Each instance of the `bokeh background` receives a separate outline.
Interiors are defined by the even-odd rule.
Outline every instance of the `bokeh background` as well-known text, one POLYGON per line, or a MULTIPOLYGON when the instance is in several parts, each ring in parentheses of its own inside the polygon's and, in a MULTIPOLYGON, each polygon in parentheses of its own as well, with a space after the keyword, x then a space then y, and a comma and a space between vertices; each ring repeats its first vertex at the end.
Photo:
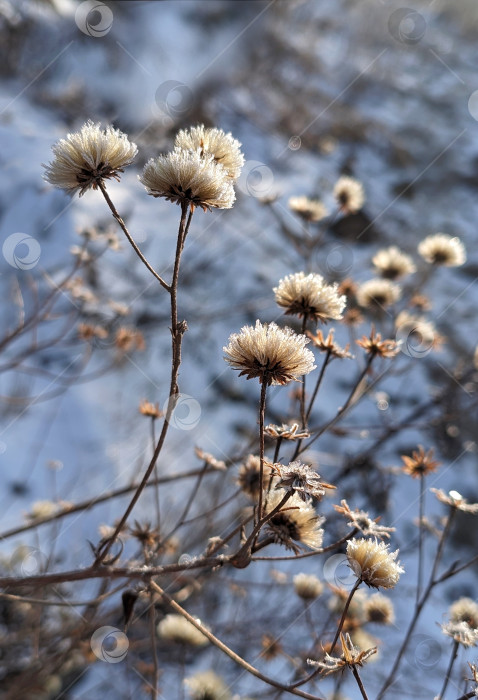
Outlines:
MULTIPOLYGON (((476 244, 478 139, 478 5, 472 0, 397 1, 363 0, 209 0, 96 2, 4 0, 0 3, 0 132, 2 177, 0 223, 3 252, 0 258, 3 327, 8 330, 22 305, 34 305, 33 287, 68 270, 85 227, 116 230, 99 192, 72 199, 43 182, 41 164, 50 160, 52 143, 90 119, 121 128, 140 149, 135 163, 109 191, 149 260, 167 276, 173 256, 178 217, 177 207, 147 197, 136 177, 148 158, 170 149, 177 129, 200 123, 222 127, 241 141, 246 160, 234 210, 195 215, 184 259, 180 313, 188 322, 180 387, 189 400, 167 445, 162 469, 177 472, 199 465, 192 448, 197 445, 221 458, 248 442, 255 429, 256 391, 229 372, 222 359, 222 345, 245 323, 279 318, 271 289, 281 277, 305 266, 333 280, 371 278, 370 259, 377 248, 395 244, 413 255, 421 238, 440 230, 463 239, 469 257, 463 269, 441 270, 428 282, 432 319, 447 341, 440 353, 430 352, 408 359, 406 381, 398 370, 385 377, 379 391, 371 393, 343 436, 325 435, 314 454, 327 481, 346 465, 349 470, 343 493, 355 507, 366 506, 399 529, 394 543, 402 548, 405 565, 416 534, 411 496, 415 485, 394 475, 400 456, 422 443, 435 448, 444 465, 434 484, 478 500, 476 461, 476 376, 460 382, 460 368, 469 366, 478 338, 476 314, 478 267, 476 244), (359 215, 334 218, 321 243, 304 258, 285 237, 280 220, 300 234, 300 226, 286 206, 290 195, 318 196, 333 210, 332 187, 342 173, 362 180, 368 200, 359 215), (447 400, 429 408, 395 437, 370 452, 378 430, 397 421, 445 388, 447 400), (274 212, 262 200, 275 196, 274 212)), ((93 296, 65 295, 61 312, 65 319, 109 322, 124 314, 124 324, 141 330, 147 347, 118 356, 107 340, 87 359, 81 344, 67 339, 19 362, 21 345, 5 351, 0 382, 3 409, 0 436, 0 528, 5 532, 22 524, 37 500, 77 502, 129 483, 142 472, 150 454, 149 428, 137 410, 140 399, 167 402, 169 337, 167 301, 124 242, 87 267, 82 281, 93 296)), ((100 525, 111 525, 128 501, 115 500, 24 537, 15 534, 0 544, 7 561, 20 545, 48 554, 49 566, 79 567, 92 561, 88 540, 98 542, 100 525)), ((416 680, 406 697, 428 698, 437 690, 434 675, 449 653, 436 627, 451 600, 476 591, 475 572, 469 571, 459 585, 442 589, 428 612, 403 672, 416 680)), ((100 662, 49 698, 142 697, 142 681, 123 672, 115 681, 100 662)), ((254 619, 253 609, 210 591, 209 609, 236 646, 254 619)), ((253 595, 270 617, 294 616, 294 604, 284 602, 279 583, 267 572, 247 574, 258 586, 253 595)), ((346 395, 351 379, 340 368, 332 372, 315 419, 328 419, 346 395)), ((477 549, 476 529, 465 519, 457 531, 456 549, 477 549)), ((188 492, 186 487, 164 497, 163 512, 173 518, 188 492)), ((270 420, 277 421, 287 412, 287 390, 272 395, 270 420)), ((163 679, 163 698, 182 697, 176 668, 163 679)), ((258 687, 242 676, 232 688, 240 697, 258 687)), ((147 519, 153 510, 153 495, 144 495, 137 515, 147 519)), ((192 663, 200 667, 228 665, 214 653, 192 663)), ((405 614, 409 606, 406 581, 394 601, 405 614)), ((230 487, 218 478, 211 490, 218 503, 230 487)), ((371 681, 372 695, 384 672, 378 663, 371 681)), ((390 650, 403 632, 398 625, 390 634, 390 650)), ((54 334, 61 319, 54 317, 46 334, 54 334)), ((236 574, 222 576, 225 592, 236 574)), ((192 554, 181 542, 176 557, 192 554)), ((429 498, 430 514, 441 511, 429 498)), ((321 573, 309 563, 302 569, 321 573)), ((293 635, 287 651, 294 656, 293 635)), ((254 697, 266 697, 263 686, 254 697)), ((265 631, 262 618, 256 635, 265 631)))

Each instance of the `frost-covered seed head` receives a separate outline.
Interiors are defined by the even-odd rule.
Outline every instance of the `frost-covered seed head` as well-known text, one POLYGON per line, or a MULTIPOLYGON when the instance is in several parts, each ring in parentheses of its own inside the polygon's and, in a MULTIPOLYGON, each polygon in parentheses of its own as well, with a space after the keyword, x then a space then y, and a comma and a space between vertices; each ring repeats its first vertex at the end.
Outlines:
POLYGON ((356 179, 346 176, 341 176, 335 185, 333 192, 335 199, 336 199, 340 209, 346 213, 355 213, 361 209, 365 201, 364 189, 361 183, 356 179))
POLYGON ((315 222, 321 220, 327 216, 328 212, 324 204, 319 200, 310 199, 305 196, 298 196, 292 197, 288 200, 288 205, 291 210, 306 221, 315 222))
POLYGON ((286 314, 295 315, 326 323, 328 319, 340 320, 346 304, 346 297, 337 293, 338 284, 328 285, 320 275, 311 273, 307 275, 303 272, 299 272, 287 276, 279 281, 278 286, 273 289, 276 302, 279 306, 286 309, 286 314))
POLYGON ((200 153, 201 157, 212 156, 216 162, 223 166, 227 172, 229 178, 235 181, 239 178, 244 162, 244 157, 240 149, 241 143, 233 137, 231 133, 226 133, 220 129, 214 128, 205 128, 203 124, 186 130, 181 130, 177 135, 175 141, 175 147, 179 149, 197 151, 200 153))
POLYGON ((461 240, 457 237, 453 237, 444 233, 438 233, 428 236, 419 243, 418 250, 419 254, 429 263, 439 266, 455 267, 460 266, 466 262, 466 250, 461 240))
POLYGON ((383 277, 392 280, 414 273, 416 271, 416 267, 411 257, 403 252, 397 246, 392 246, 386 249, 379 250, 371 260, 378 273, 383 277))
POLYGON ((131 164, 137 152, 137 146, 130 142, 126 135, 110 126, 102 130, 101 125, 89 121, 83 125, 79 132, 68 134, 66 138, 59 141, 52 147, 54 158, 48 165, 42 165, 45 169, 44 179, 54 186, 66 190, 71 196, 78 191, 81 197, 89 188, 97 189, 99 183, 106 179, 114 178, 118 180, 125 167, 131 164))
POLYGON ((404 573, 404 569, 396 561, 398 554, 398 549, 394 552, 389 552, 389 545, 375 540, 365 539, 356 539, 354 538, 348 541, 346 554, 351 568, 357 577, 369 586, 377 588, 381 587, 386 588, 392 588, 397 584, 401 574, 404 573))
POLYGON ((304 346, 309 342, 305 336, 296 334, 289 328, 279 328, 275 323, 263 324, 257 320, 255 327, 247 326, 243 327, 239 333, 230 335, 228 346, 224 347, 225 359, 232 368, 240 371, 240 376, 245 375, 247 379, 258 378, 260 383, 264 382, 268 385, 284 385, 293 380, 298 381, 300 377, 315 369, 313 353, 304 346))
POLYGON ((225 168, 216 162, 212 155, 201 156, 199 151, 176 149, 169 153, 150 160, 146 163, 140 180, 149 194, 155 197, 163 197, 170 201, 178 204, 187 203, 194 207, 201 207, 205 211, 213 208, 228 209, 232 207, 235 200, 235 195, 232 182, 225 168))
POLYGON ((195 626, 181 615, 172 614, 168 614, 158 623, 157 628, 158 636, 164 639, 197 647, 207 645, 209 641, 195 626))
POLYGON ((372 309, 383 309, 390 306, 400 299, 401 295, 401 288, 396 284, 387 279, 375 278, 362 283, 357 290, 357 301, 360 306, 372 309))

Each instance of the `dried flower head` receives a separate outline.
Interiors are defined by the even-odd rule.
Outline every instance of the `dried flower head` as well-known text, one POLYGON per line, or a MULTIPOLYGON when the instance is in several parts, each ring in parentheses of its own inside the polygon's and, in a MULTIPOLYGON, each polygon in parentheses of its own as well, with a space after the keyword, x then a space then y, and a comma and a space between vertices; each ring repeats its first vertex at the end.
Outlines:
POLYGON ((370 622, 379 624, 390 625, 394 623, 395 617, 393 603, 385 596, 380 593, 375 593, 366 599, 364 608, 367 621, 370 622))
POLYGON ((155 197, 163 197, 170 201, 178 204, 187 203, 193 208, 197 206, 206 211, 213 208, 228 209, 232 207, 235 200, 235 194, 231 179, 223 166, 217 163, 212 155, 203 157, 196 151, 177 149, 165 155, 161 155, 156 159, 151 159, 146 163, 140 180, 149 194, 155 197))
POLYGON ((449 267, 461 266, 466 260, 466 250, 461 240, 457 237, 451 237, 450 235, 442 233, 439 233, 428 236, 419 243, 418 250, 419 254, 428 262, 435 265, 441 265, 449 267))
POLYGON ((478 628, 478 604, 472 599, 468 597, 462 597, 451 605, 449 609, 449 614, 451 622, 466 622, 471 628, 478 628))
POLYGON ((294 461, 288 465, 276 464, 272 465, 272 469, 279 476, 279 480, 276 485, 276 489, 280 488, 285 490, 294 492, 300 498, 306 502, 311 498, 319 500, 325 495, 325 489, 335 489, 336 487, 327 483, 320 481, 320 476, 314 471, 310 465, 303 464, 299 461, 294 461))
MULTIPOLYGON (((242 491, 248 496, 255 500, 258 498, 260 490, 260 456, 249 455, 245 463, 240 468, 237 482, 242 491)), ((269 460, 265 459, 263 467, 263 473, 265 484, 268 484, 270 479, 273 477, 272 464, 269 460)))
POLYGON ((396 284, 387 279, 375 278, 362 283, 357 290, 357 301, 360 306, 372 310, 384 309, 390 306, 400 299, 401 295, 401 288, 396 284))
POLYGON ((58 509, 58 504, 48 500, 41 500, 33 503, 30 511, 27 515, 28 519, 34 520, 41 519, 49 517, 55 513, 58 509))
POLYGON ((356 528, 365 536, 372 536, 380 538, 390 538, 390 532, 394 532, 396 528, 378 525, 379 517, 373 520, 369 516, 368 512, 356 509, 353 512, 348 505, 346 500, 343 499, 340 506, 334 504, 334 509, 348 519, 347 525, 351 527, 356 528))
POLYGON ((360 210, 364 204, 365 198, 364 190, 362 184, 357 180, 353 178, 342 175, 336 183, 333 190, 334 196, 339 206, 340 210, 346 213, 354 213, 360 210))
POLYGON ((333 657, 326 652, 323 661, 315 661, 308 658, 308 664, 316 667, 320 669, 323 677, 341 671, 347 667, 351 669, 357 666, 361 667, 371 656, 377 652, 376 646, 365 651, 361 651, 353 644, 349 634, 345 634, 340 633, 340 640, 343 654, 339 657, 333 657))
POLYGON ((77 328, 78 336, 82 340, 90 341, 96 339, 104 339, 108 337, 108 331, 104 327, 97 325, 93 325, 84 323, 80 323, 77 328))
POLYGON ((313 574, 299 573, 293 577, 294 588, 297 595, 304 600, 313 600, 319 597, 322 593, 324 589, 323 583, 313 574))
POLYGON ((389 545, 375 540, 365 539, 357 539, 353 538, 347 542, 347 549, 346 554, 351 568, 356 576, 368 586, 377 588, 381 587, 386 588, 393 588, 398 582, 400 574, 404 573, 404 569, 396 561, 398 554, 398 549, 394 552, 389 552, 389 545))
POLYGON ((143 547, 152 547, 159 542, 159 534, 157 530, 152 527, 150 522, 141 523, 135 520, 134 524, 134 528, 130 528, 131 536, 138 540, 143 547))
POLYGON ((450 491, 448 495, 441 489, 431 488, 430 491, 434 493, 438 500, 445 504, 457 509, 458 510, 472 514, 478 513, 478 503, 469 504, 466 499, 462 497, 460 493, 454 490, 450 491))
POLYGON ((79 132, 70 134, 52 147, 54 158, 48 165, 42 165, 45 169, 44 179, 54 186, 65 190, 72 195, 79 191, 80 197, 90 188, 97 189, 99 183, 106 179, 114 178, 118 181, 125 167, 131 164, 137 152, 137 146, 129 141, 126 135, 110 126, 105 129, 101 129, 101 125, 88 121, 79 132))
POLYGON ((262 635, 261 644, 262 650, 261 655, 266 661, 270 661, 280 656, 283 652, 282 646, 279 640, 269 634, 262 635))
POLYGON ((211 454, 204 451, 200 448, 196 446, 195 451, 196 456, 206 464, 213 469, 222 471, 226 469, 226 464, 223 460, 219 460, 211 454))
POLYGON ((203 646, 209 643, 209 640, 190 622, 181 615, 173 614, 168 614, 158 623, 157 628, 158 636, 164 639, 193 646, 203 646))
POLYGON ((473 647, 478 645, 478 629, 472 628, 465 622, 455 622, 451 621, 442 625, 441 626, 442 631, 445 635, 449 636, 456 642, 464 647, 473 647))
POLYGON ((115 345, 118 350, 125 353, 135 350, 143 351, 145 348, 145 344, 144 337, 140 331, 125 327, 120 327, 115 334, 115 345))
POLYGON ((192 676, 185 679, 184 683, 192 700, 230 700, 231 696, 229 692, 228 687, 224 682, 221 677, 211 670, 199 672, 192 676))
POLYGON ((406 310, 402 310, 397 316, 395 320, 395 325, 397 329, 397 337, 404 341, 405 348, 405 352, 414 357, 419 357, 427 354, 430 350, 439 348, 444 339, 437 330, 434 323, 422 316, 412 314, 406 310))
POLYGON ((235 181, 239 178, 244 162, 244 157, 241 151, 241 143, 233 137, 231 133, 226 133, 222 130, 215 128, 205 128, 203 124, 186 130, 182 130, 176 135, 175 144, 176 149, 196 151, 203 157, 212 156, 215 162, 224 167, 227 172, 228 177, 235 181))
MULTIPOLYGON (((325 519, 317 515, 316 511, 309 503, 305 503, 297 494, 293 494, 281 509, 268 522, 267 527, 277 543, 281 544, 297 553, 301 550, 293 543, 297 542, 315 550, 321 549, 323 540, 323 530, 321 526, 325 519)), ((266 513, 269 513, 280 504, 286 494, 285 490, 274 490, 267 496, 266 513)))
POLYGON ((349 358, 353 358, 353 355, 349 352, 350 344, 346 344, 345 348, 341 348, 334 340, 334 329, 331 329, 325 338, 320 328, 315 335, 309 331, 307 331, 307 335, 313 343, 314 347, 318 348, 322 352, 326 352, 330 354, 330 356, 342 359, 349 358))
POLYGON ((435 472, 440 463, 439 461, 433 459, 434 452, 433 448, 425 452, 424 447, 420 444, 417 450, 413 451, 411 457, 402 454, 402 459, 404 463, 403 471, 414 478, 419 478, 433 472, 435 472))
POLYGON ((386 249, 379 250, 372 259, 372 262, 377 271, 383 278, 395 280, 413 273, 416 271, 416 267, 411 257, 403 252, 396 246, 392 246, 386 249))
POLYGON ((298 423, 294 423, 290 425, 284 423, 280 426, 274 424, 270 424, 265 427, 264 431, 266 435, 274 439, 284 439, 292 441, 306 439, 311 435, 308 431, 300 428, 298 423))
POLYGON ((348 309, 347 309, 344 315, 343 322, 344 324, 352 327, 360 325, 364 321, 364 317, 362 313, 358 307, 353 307, 348 309))
POLYGON ((258 378, 260 383, 283 385, 293 380, 299 382, 299 377, 310 372, 315 369, 313 353, 304 346, 310 341, 302 335, 295 334, 290 328, 281 329, 274 323, 264 324, 257 320, 255 327, 247 326, 243 327, 240 333, 232 334, 229 339, 229 345, 223 348, 226 362, 230 364, 233 369, 240 370, 239 376, 246 375, 247 379, 258 378))
POLYGON ((400 352, 400 344, 391 339, 386 339, 382 340, 381 334, 375 331, 374 327, 372 325, 370 336, 363 336, 362 339, 356 341, 357 344, 365 350, 368 354, 385 358, 393 358, 400 352))
POLYGON ((160 418, 164 414, 159 408, 159 404, 150 402, 145 399, 140 401, 139 410, 139 414, 156 419, 160 418))
POLYGON ((295 196, 288 199, 288 205, 291 210, 303 219, 310 222, 320 221, 328 215, 328 212, 324 204, 319 200, 310 199, 305 196, 295 196))
POLYGON ((337 291, 338 284, 328 285, 320 275, 311 273, 307 275, 303 272, 299 272, 287 276, 279 281, 278 286, 273 289, 276 302, 279 306, 286 309, 285 313, 325 323, 330 319, 340 320, 346 303, 346 296, 340 296, 337 291))

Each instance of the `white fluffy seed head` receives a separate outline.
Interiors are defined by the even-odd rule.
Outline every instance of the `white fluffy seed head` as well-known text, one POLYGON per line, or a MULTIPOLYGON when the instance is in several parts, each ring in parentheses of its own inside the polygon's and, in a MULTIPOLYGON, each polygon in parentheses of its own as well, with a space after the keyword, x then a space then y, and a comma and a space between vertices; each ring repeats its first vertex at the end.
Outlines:
POLYGON ((232 207, 235 200, 234 188, 225 168, 214 160, 212 155, 202 156, 199 151, 176 149, 169 153, 150 160, 146 163, 140 180, 149 194, 155 197, 162 197, 177 204, 186 203, 203 208, 205 211, 213 208, 228 209, 232 207))
POLYGON ((330 319, 338 320, 342 318, 346 302, 346 296, 338 294, 338 284, 328 285, 321 275, 312 273, 307 275, 303 271, 283 277, 274 289, 276 303, 281 307, 286 309, 286 314, 299 316, 326 323, 330 319))
POLYGON ((223 348, 225 354, 224 358, 233 369, 241 371, 239 376, 245 375, 247 379, 259 378, 260 383, 279 385, 286 384, 293 380, 298 381, 300 377, 312 371, 315 367, 313 353, 304 346, 309 342, 305 336, 296 334, 289 328, 279 328, 275 323, 263 324, 257 320, 255 327, 246 326, 241 329, 240 333, 232 334, 229 339, 229 344, 223 348))
POLYGON ((460 266, 466 262, 466 250, 461 240, 457 237, 453 237, 444 233, 437 233, 426 237, 418 246, 418 253, 428 262, 435 265, 441 265, 449 267, 455 267, 460 266))
POLYGON ((216 162, 222 165, 227 172, 228 177, 234 181, 239 178, 244 162, 244 157, 241 151, 241 143, 233 137, 231 133, 226 133, 222 130, 215 128, 205 128, 204 125, 198 125, 189 129, 180 131, 177 135, 175 141, 175 147, 180 149, 187 150, 198 151, 202 157, 212 156, 216 162))
POLYGON ((52 147, 54 158, 48 165, 44 165, 45 170, 44 179, 54 186, 65 190, 72 195, 78 191, 81 197, 89 188, 97 189, 99 182, 105 179, 115 178, 119 181, 119 173, 132 162, 137 152, 137 146, 130 142, 126 135, 110 126, 102 130, 101 125, 89 121, 77 132, 68 134, 66 138, 59 141, 52 147))
POLYGON ((392 588, 397 584, 401 574, 404 573, 404 569, 396 561, 398 554, 398 549, 394 552, 389 552, 389 545, 381 541, 369 539, 356 539, 354 538, 348 541, 346 554, 351 568, 356 576, 363 582, 372 587, 392 588))

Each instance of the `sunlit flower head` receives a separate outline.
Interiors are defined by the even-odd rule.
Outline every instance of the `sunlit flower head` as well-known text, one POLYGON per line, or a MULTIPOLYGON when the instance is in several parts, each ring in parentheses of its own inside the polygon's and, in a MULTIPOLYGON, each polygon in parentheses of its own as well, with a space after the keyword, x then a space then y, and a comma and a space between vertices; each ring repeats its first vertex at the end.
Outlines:
POLYGON ((377 647, 372 647, 365 651, 362 651, 354 645, 349 634, 340 633, 340 638, 342 649, 342 653, 340 657, 335 657, 326 652, 323 661, 315 661, 308 658, 308 664, 319 668, 323 677, 342 671, 347 667, 351 669, 358 666, 361 667, 371 656, 377 652, 377 647))
POLYGON ((478 645, 478 629, 472 628, 465 622, 456 622, 450 621, 442 625, 441 626, 442 632, 446 635, 450 637, 456 642, 466 648, 469 647, 474 647, 478 645))
POLYGON ((347 549, 346 554, 351 568, 356 576, 367 585, 373 587, 393 588, 397 584, 401 574, 404 573, 404 569, 396 561, 398 554, 398 549, 394 552, 389 552, 389 546, 384 543, 369 539, 357 539, 353 538, 347 542, 347 549))
POLYGON ((402 459, 404 464, 403 470, 406 474, 415 478, 419 478, 435 471, 440 464, 441 463, 433 458, 434 452, 433 448, 425 452, 424 448, 421 444, 417 450, 413 451, 411 456, 402 455, 402 459))
POLYGON ((325 588, 323 584, 314 574, 299 573, 293 577, 294 588, 297 595, 304 600, 313 600, 320 596, 325 588))
POLYGON ((471 628, 478 628, 478 603, 469 597, 462 597, 456 601, 450 606, 449 611, 450 620, 453 622, 466 622, 471 628))
POLYGON ((304 464, 297 460, 285 466, 281 464, 274 464, 272 468, 279 478, 276 487, 296 493, 302 500, 307 501, 311 498, 321 500, 324 495, 326 489, 335 489, 335 486, 320 481, 320 476, 313 470, 311 466, 304 464))
MULTIPOLYGON (((245 462, 241 466, 239 470, 237 483, 243 492, 252 499, 256 500, 259 496, 261 484, 260 479, 260 457, 255 455, 249 455, 245 462)), ((263 471, 264 483, 266 487, 271 480, 271 485, 276 483, 277 479, 274 475, 272 469, 272 463, 265 458, 263 466, 263 471)))
POLYGON ((247 326, 243 327, 240 332, 230 336, 228 346, 224 347, 225 359, 232 368, 240 371, 240 376, 245 375, 247 379, 258 378, 260 382, 269 385, 284 385, 293 380, 298 381, 300 377, 311 372, 315 367, 313 353, 304 346, 309 342, 305 336, 296 334, 289 328, 279 328, 275 323, 263 324, 257 320, 255 327, 247 326))
POLYGON ((315 335, 307 330, 307 335, 312 342, 314 347, 318 348, 322 352, 326 352, 332 356, 340 359, 349 358, 353 358, 353 355, 349 352, 350 344, 346 344, 345 348, 341 348, 334 340, 334 331, 332 328, 325 338, 320 328, 315 335))
POLYGON ((363 335, 362 339, 356 341, 356 343, 366 351, 370 355, 389 359, 395 357, 400 351, 400 344, 394 340, 390 339, 382 339, 381 333, 375 332, 375 330, 373 326, 369 337, 363 335))
POLYGON ((66 138, 59 141, 52 147, 54 158, 48 165, 44 165, 45 170, 44 179, 54 186, 65 190, 72 195, 78 191, 81 197, 89 188, 97 189, 100 182, 112 178, 119 180, 120 176, 126 166, 130 165, 137 153, 137 146, 130 142, 126 135, 110 126, 103 130, 100 125, 89 121, 77 132, 68 134, 66 138))
POLYGON ((404 343, 404 351, 411 356, 418 357, 422 356, 433 349, 439 349, 444 340, 432 322, 423 316, 413 314, 406 310, 402 310, 397 316, 395 320, 395 324, 397 331, 397 337, 401 339, 404 343))
POLYGON ((413 273, 416 271, 416 267, 411 257, 403 252, 397 246, 392 246, 388 248, 379 250, 372 259, 372 263, 381 277, 392 280, 398 279, 413 273))
POLYGON ((380 593, 375 593, 366 599, 364 607, 366 618, 368 622, 387 625, 393 624, 395 620, 394 607, 390 599, 380 593))
POLYGON ((180 643, 188 644, 191 646, 203 646, 208 644, 209 640, 190 622, 181 615, 173 614, 168 614, 157 624, 157 632, 158 636, 164 639, 180 643))
POLYGON ((215 457, 210 453, 204 451, 200 447, 196 446, 194 451, 197 457, 206 465, 212 469, 222 471, 226 469, 226 464, 224 460, 220 460, 215 457))
MULTIPOLYGON (((276 543, 282 544, 297 553, 300 551, 295 543, 299 543, 316 550, 321 548, 323 540, 323 530, 321 526, 325 519, 318 515, 310 503, 305 503, 297 494, 293 494, 279 511, 268 521, 267 526, 276 543)), ((286 490, 280 489, 271 492, 265 496, 266 504, 266 513, 269 513, 280 504, 286 494, 286 490)))
POLYGON ((274 439, 283 439, 292 441, 305 439, 309 437, 310 433, 306 430, 300 428, 298 423, 291 424, 282 424, 281 426, 273 424, 266 426, 264 431, 267 436, 274 439))
POLYGON ((175 141, 175 147, 179 149, 197 151, 201 157, 212 156, 216 162, 223 166, 227 172, 228 177, 235 181, 240 176, 241 170, 244 164, 244 157, 241 151, 241 143, 233 137, 231 133, 226 133, 220 129, 216 128, 205 128, 203 124, 186 130, 181 130, 177 135, 175 141))
POLYGON ((347 501, 343 499, 340 506, 334 504, 334 509, 338 512, 346 517, 348 521, 347 525, 357 529, 365 536, 372 536, 380 538, 390 538, 390 533, 395 531, 395 527, 388 527, 377 524, 381 517, 374 519, 370 519, 368 512, 362 510, 356 509, 352 511, 348 505, 347 501))
POLYGON ((437 499, 441 502, 455 509, 472 514, 478 513, 478 503, 470 504, 460 493, 455 490, 451 490, 447 495, 442 489, 431 488, 430 491, 434 493, 437 499))
POLYGON ((365 201, 365 196, 362 184, 356 179, 346 176, 342 176, 336 183, 333 190, 334 197, 336 199, 340 209, 346 213, 355 213, 361 209, 365 201))
POLYGON ((188 691, 191 700, 230 700, 231 696, 228 687, 221 677, 212 670, 199 672, 192 676, 185 679, 184 683, 188 691))
POLYGON ((373 310, 385 309, 399 300, 401 296, 401 289, 398 285, 387 279, 377 278, 366 281, 359 285, 357 292, 357 302, 361 307, 373 310))
POLYGON ((155 197, 163 197, 172 202, 179 204, 186 203, 194 207, 200 207, 205 211, 215 208, 228 209, 234 205, 235 195, 232 181, 224 167, 216 162, 212 155, 202 157, 198 151, 176 149, 170 153, 151 159, 146 163, 140 180, 149 194, 155 197))
POLYGON ((429 263, 439 266, 455 267, 460 266, 466 262, 466 250, 461 240, 457 237, 453 237, 444 233, 438 233, 428 236, 419 243, 418 250, 419 254, 429 263))
POLYGON ((328 212, 324 204, 319 200, 310 199, 305 196, 296 196, 290 198, 288 201, 289 208, 300 217, 306 221, 314 222, 321 220, 327 216, 328 212))
POLYGON ((299 272, 287 276, 279 281, 278 286, 273 289, 276 302, 279 306, 286 309, 285 313, 326 323, 330 319, 340 320, 346 303, 346 297, 338 294, 338 284, 328 285, 320 275, 311 273, 307 275, 303 272, 299 272))

